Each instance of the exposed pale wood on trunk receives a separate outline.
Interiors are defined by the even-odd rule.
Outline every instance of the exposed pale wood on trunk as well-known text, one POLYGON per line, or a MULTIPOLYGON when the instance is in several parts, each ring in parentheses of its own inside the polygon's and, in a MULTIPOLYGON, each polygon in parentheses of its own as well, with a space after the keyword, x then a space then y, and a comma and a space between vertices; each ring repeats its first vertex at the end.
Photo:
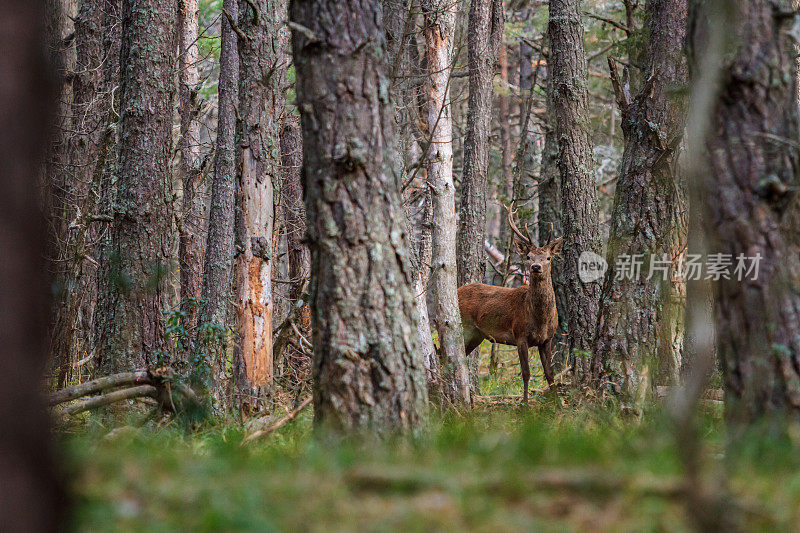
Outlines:
POLYGON ((272 319, 274 308, 272 296, 272 272, 273 260, 272 245, 275 214, 276 191, 280 170, 280 131, 284 102, 287 37, 283 22, 286 18, 286 4, 281 0, 254 0, 240 6, 239 27, 248 38, 239 41, 240 73, 238 110, 241 120, 238 144, 238 178, 240 217, 237 224, 238 244, 243 247, 236 260, 237 282, 236 298, 238 343, 234 362, 238 387, 244 391, 269 384, 273 379, 272 319))
POLYGON ((433 217, 432 238, 431 280, 434 304, 434 320, 439 336, 439 342, 444 360, 442 370, 445 394, 458 404, 471 404, 469 376, 464 348, 457 293, 455 194, 453 181, 452 120, 450 100, 450 78, 455 17, 454 7, 449 0, 426 0, 421 2, 424 22, 425 56, 428 72, 426 87, 426 115, 430 141, 427 157, 428 179, 431 191, 433 217))

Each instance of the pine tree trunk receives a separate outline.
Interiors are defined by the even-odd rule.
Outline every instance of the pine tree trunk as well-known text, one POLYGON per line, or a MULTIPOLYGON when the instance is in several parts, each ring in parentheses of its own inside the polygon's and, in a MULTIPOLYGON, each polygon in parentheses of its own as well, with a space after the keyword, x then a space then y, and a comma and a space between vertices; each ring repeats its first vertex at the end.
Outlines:
POLYGON ((427 395, 423 364, 419 349, 408 240, 398 181, 387 168, 394 147, 392 113, 380 2, 345 3, 334 0, 294 0, 291 10, 298 104, 302 116, 304 176, 309 237, 312 254, 312 319, 314 334, 314 403, 316 424, 341 433, 369 430, 385 433, 415 428, 422 417, 427 395))
POLYGON ((611 69, 618 104, 621 111, 625 148, 613 205, 608 253, 608 265, 616 265, 621 256, 641 255, 645 263, 640 276, 617 276, 613 267, 607 271, 602 293, 596 353, 611 379, 621 385, 624 393, 636 394, 644 367, 659 381, 674 381, 681 351, 673 346, 674 329, 683 330, 682 297, 677 290, 677 274, 672 268, 667 275, 651 269, 663 264, 665 256, 671 263, 679 258, 686 244, 685 200, 677 170, 677 153, 685 122, 685 98, 676 93, 676 89, 686 85, 688 73, 682 54, 685 36, 687 5, 685 0, 650 0, 647 5, 650 40, 644 86, 634 99, 617 76, 614 63, 611 69), (672 370, 665 376, 656 372, 661 364, 672 370))
POLYGON ((800 208, 797 191, 799 185, 800 159, 793 46, 786 29, 793 19, 776 16, 779 10, 791 14, 791 3, 758 0, 753 2, 738 2, 739 16, 735 26, 737 48, 726 69, 708 143, 711 173, 706 183, 707 215, 706 232, 712 252, 726 254, 732 260, 731 279, 717 281, 714 287, 717 343, 726 393, 726 413, 735 431, 763 417, 772 418, 779 428, 784 428, 787 419, 800 420, 800 255, 800 208), (746 257, 760 256, 757 276, 752 273, 739 279, 734 270, 740 254, 746 257))
POLYGON ((106 161, 112 157, 114 140, 112 124, 115 120, 112 113, 113 88, 117 80, 119 64, 119 50, 105 41, 115 34, 113 28, 119 23, 115 2, 89 0, 82 2, 75 23, 76 72, 72 82, 71 120, 73 133, 68 140, 69 165, 62 195, 65 200, 61 215, 68 224, 63 227, 64 233, 59 234, 62 246, 56 284, 58 288, 54 309, 55 317, 51 339, 51 356, 58 368, 58 383, 63 384, 68 379, 73 362, 86 356, 94 342, 94 327, 93 318, 97 293, 97 268, 94 257, 99 257, 91 244, 103 228, 94 217, 100 206, 97 201, 106 169, 106 161))
MULTIPOLYGON (((497 54, 502 34, 503 8, 500 0, 471 0, 468 18, 468 54, 469 88, 466 134, 464 145, 464 172, 462 181, 460 213, 457 247, 458 286, 476 282, 483 283, 485 274, 484 243, 486 236, 486 200, 490 129, 492 109, 493 77, 497 54)), ((473 387, 477 386, 477 352, 469 355, 473 387)))
POLYGON ((175 4, 166 0, 125 0, 122 5, 121 100, 121 122, 118 191, 112 226, 109 266, 104 285, 107 296, 99 313, 103 320, 99 349, 99 364, 103 373, 113 373, 156 363, 164 344, 163 312, 167 309, 171 243, 169 237, 172 214, 165 192, 170 190, 169 160, 171 144, 175 33, 175 4))
POLYGON ((431 288, 433 292, 434 310, 434 319, 444 360, 442 369, 444 393, 455 403, 467 405, 471 404, 470 386, 457 293, 455 195, 453 180, 453 149, 452 120, 450 100, 450 81, 455 15, 454 8, 448 0, 426 0, 421 2, 424 21, 425 51, 425 61, 427 68, 427 123, 431 142, 427 155, 428 177, 432 200, 432 231, 431 288))
POLYGON ((48 304, 51 282, 43 261, 48 243, 46 226, 34 186, 41 171, 49 134, 52 130, 56 95, 53 73, 48 71, 42 52, 44 11, 41 2, 12 0, 0 4, 0 17, 5 27, 0 35, 0 72, 7 74, 0 86, 0 237, 1 258, 0 262, 0 342, 3 352, 0 373, 0 521, 5 531, 56 531, 64 526, 66 501, 61 478, 57 473, 52 453, 48 416, 40 393, 47 354, 48 304))
POLYGON ((428 377, 429 391, 434 392, 438 389, 438 367, 432 335, 427 302, 431 255, 431 216, 430 193, 426 187, 422 192, 411 186, 419 181, 426 183, 426 171, 421 168, 410 169, 419 159, 421 150, 415 136, 419 127, 413 123, 417 120, 414 96, 418 83, 408 83, 408 78, 419 75, 418 65, 412 65, 418 52, 414 27, 416 14, 413 5, 414 0, 399 2, 395 0, 384 0, 383 4, 391 80, 395 105, 395 122, 399 153, 402 160, 401 183, 406 186, 407 195, 404 199, 409 215, 416 214, 416 220, 409 220, 409 232, 413 234, 413 246, 412 265, 414 276, 414 293, 417 310, 420 347, 428 377))
MULTIPOLYGON (((306 233, 306 212, 303 200, 303 190, 301 173, 302 163, 302 133, 296 117, 292 116, 285 120, 280 139, 283 174, 283 183, 281 189, 283 200, 283 214, 286 226, 286 235, 290 285, 289 298, 291 305, 296 305, 302 294, 303 287, 308 284, 310 272, 310 253, 304 241, 306 233)), ((306 366, 306 356, 292 345, 287 345, 283 357, 292 385, 301 385, 306 372, 310 371, 310 365, 306 366)), ((310 339, 311 327, 311 313, 309 304, 304 304, 300 314, 298 327, 306 337, 310 339)), ((276 366, 280 363, 275 361, 276 366)))
MULTIPOLYGON (((555 132, 555 124, 553 95, 552 61, 548 60, 547 64, 546 107, 547 122, 546 122, 539 177, 537 185, 538 193, 538 226, 540 241, 548 236, 554 237, 563 236, 561 180, 558 164, 558 144, 555 132)), ((559 317, 559 325, 554 342, 553 364, 557 368, 562 368, 569 364, 568 343, 565 342, 568 321, 567 312, 569 301, 567 296, 565 280, 566 269, 563 258, 557 261, 553 268, 552 275, 557 309, 559 317)))
MULTIPOLYGON (((179 149, 181 157, 180 166, 180 175, 183 191, 179 249, 181 310, 185 313, 184 326, 188 332, 194 332, 197 322, 197 307, 201 294, 203 270, 205 203, 201 184, 200 123, 196 120, 198 111, 197 93, 199 81, 198 62, 198 0, 179 0, 178 12, 179 50, 179 77, 180 131, 179 149)), ((191 350, 191 346, 186 346, 187 353, 191 350)))
POLYGON ((280 139, 281 117, 284 107, 286 45, 286 31, 282 25, 286 17, 286 3, 282 0, 256 0, 240 6, 239 27, 247 38, 239 41, 240 74, 239 87, 239 113, 241 120, 237 149, 239 161, 237 178, 240 209, 237 242, 243 249, 237 256, 237 325, 238 343, 234 361, 237 386, 243 393, 271 383, 273 377, 272 328, 273 305, 272 294, 272 244, 275 215, 276 189, 280 172, 280 139))
POLYGON ((558 164, 561 180, 564 247, 561 261, 565 291, 570 300, 566 311, 569 334, 569 353, 575 356, 575 373, 578 381, 589 380, 594 371, 590 357, 598 312, 600 288, 598 283, 582 283, 578 276, 579 257, 584 252, 600 253, 598 211, 589 126, 587 84, 587 68, 581 20, 580 2, 576 0, 551 0, 548 32, 551 46, 549 59, 552 63, 554 133, 558 144, 558 164))
MULTIPOLYGON (((226 16, 220 21, 221 31, 220 74, 218 88, 218 116, 215 157, 203 274, 202 298, 198 332, 193 348, 197 354, 206 356, 210 371, 209 386, 220 408, 228 401, 226 375, 228 339, 227 335, 233 323, 232 307, 234 271, 236 198, 236 165, 235 161, 236 119, 236 108, 238 101, 239 61, 237 37, 226 16), (215 331, 223 335, 214 335, 215 331)), ((237 0, 226 0, 222 7, 232 17, 236 16, 237 0)))

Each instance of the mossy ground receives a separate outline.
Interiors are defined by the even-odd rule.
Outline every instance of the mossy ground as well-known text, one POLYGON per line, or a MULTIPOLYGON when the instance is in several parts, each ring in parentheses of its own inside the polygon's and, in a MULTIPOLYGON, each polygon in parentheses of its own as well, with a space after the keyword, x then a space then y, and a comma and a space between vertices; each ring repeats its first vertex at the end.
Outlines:
MULTIPOLYGON (((516 531, 683 531, 692 529, 679 497, 649 494, 634 487, 603 491, 596 487, 546 488, 537 485, 537 473, 595 475, 635 480, 674 480, 682 476, 670 422, 657 406, 650 406, 640 418, 625 414, 611 402, 601 405, 581 401, 568 395, 559 400, 538 395, 526 409, 513 401, 482 402, 469 414, 432 412, 428 425, 415 436, 384 442, 337 442, 313 437, 310 410, 262 441, 242 447, 243 427, 233 423, 209 422, 193 431, 176 423, 108 434, 110 427, 97 418, 89 419, 80 431, 61 437, 61 451, 75 499, 74 530, 89 531, 432 531, 441 530, 516 531)), ((758 530, 796 530, 800 522, 800 445, 785 439, 778 442, 754 438, 734 459, 724 454, 724 427, 719 410, 702 413, 703 456, 710 471, 727 472, 734 493, 750 510, 743 517, 745 527, 758 530)), ((515 355, 505 351, 500 375, 484 380, 484 393, 509 394, 519 392, 515 355)))

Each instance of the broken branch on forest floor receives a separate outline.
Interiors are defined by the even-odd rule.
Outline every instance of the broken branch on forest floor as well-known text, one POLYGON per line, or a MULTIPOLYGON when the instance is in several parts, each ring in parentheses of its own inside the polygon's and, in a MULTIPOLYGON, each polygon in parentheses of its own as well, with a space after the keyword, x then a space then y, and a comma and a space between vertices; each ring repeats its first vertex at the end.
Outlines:
POLYGON ((271 424, 265 428, 254 432, 244 438, 241 445, 244 445, 252 441, 267 435, 273 432, 286 424, 295 418, 304 408, 310 404, 313 398, 309 397, 304 400, 292 411, 284 417, 271 424))
POLYGON ((80 397, 125 385, 132 385, 151 384, 151 377, 147 371, 143 371, 126 372, 103 377, 54 392, 48 398, 49 405, 55 405, 76 399, 80 397))
POLYGON ((153 398, 158 398, 158 392, 155 386, 149 385, 141 385, 107 393, 99 396, 91 397, 68 406, 61 409, 57 412, 60 417, 71 415, 124 400, 145 396, 153 398))

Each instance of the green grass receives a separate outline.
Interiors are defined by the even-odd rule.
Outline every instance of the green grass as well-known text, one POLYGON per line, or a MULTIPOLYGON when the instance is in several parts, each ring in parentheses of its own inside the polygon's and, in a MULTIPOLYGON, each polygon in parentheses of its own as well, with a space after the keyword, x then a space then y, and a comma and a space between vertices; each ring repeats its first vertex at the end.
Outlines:
MULTIPOLYGON (((640 418, 622 415, 613 404, 598 406, 567 397, 560 399, 538 398, 526 409, 512 402, 486 404, 465 415, 432 411, 427 425, 416 436, 381 442, 337 442, 314 438, 309 408, 290 424, 260 442, 242 447, 243 429, 235 424, 212 424, 190 431, 176 423, 107 435, 109 428, 92 418, 80 432, 62 438, 62 453, 75 498, 74 529, 82 531, 429 531, 458 530, 493 531, 690 531, 682 503, 674 497, 651 495, 634 487, 610 490, 595 487, 543 488, 536 484, 541 475, 573 474, 618 477, 634 481, 671 480, 681 475, 671 424, 654 405, 640 418)), ((764 511, 745 515, 745 525, 750 529, 793 530, 800 521, 800 447, 790 439, 774 443, 757 438, 734 459, 724 457, 724 431, 719 412, 705 412, 702 429, 704 463, 713 471, 728 470, 734 493, 751 507, 764 511)), ((497 379, 508 381, 504 386, 484 377, 486 389, 510 391, 517 368, 508 365, 497 379)))

